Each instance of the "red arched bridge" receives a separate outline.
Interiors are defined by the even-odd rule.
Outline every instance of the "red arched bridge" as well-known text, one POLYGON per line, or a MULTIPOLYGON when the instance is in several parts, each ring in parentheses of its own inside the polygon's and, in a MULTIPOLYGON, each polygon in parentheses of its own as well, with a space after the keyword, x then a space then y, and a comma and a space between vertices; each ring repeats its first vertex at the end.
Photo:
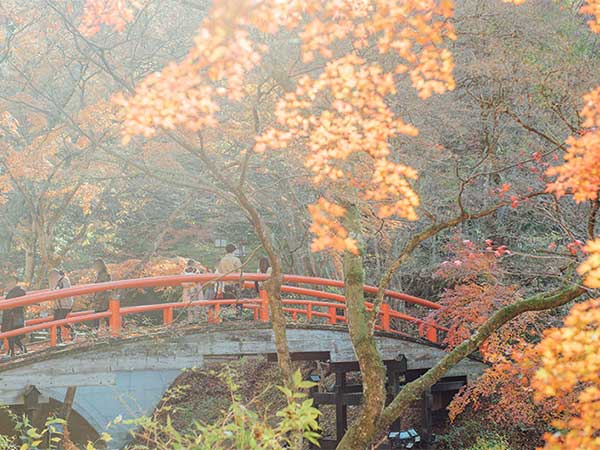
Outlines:
MULTIPOLYGON (((28 355, 0 363, 0 404, 24 406, 33 385, 39 394, 39 403, 45 405, 64 399, 68 388, 77 387, 77 393, 73 402, 73 412, 98 433, 105 431, 108 423, 121 414, 130 419, 149 414, 184 369, 204 367, 207 362, 243 356, 262 355, 274 356, 276 349, 274 334, 269 323, 269 303, 264 290, 252 298, 175 302, 126 306, 118 300, 120 291, 131 289, 157 289, 169 287, 203 285, 212 282, 231 282, 243 280, 245 287, 254 288, 254 283, 266 281, 267 274, 225 274, 163 276, 81 285, 61 290, 33 292, 23 297, 0 301, 0 310, 44 304, 68 297, 78 298, 110 290, 109 310, 103 312, 77 311, 62 320, 41 317, 27 320, 23 328, 0 333, 0 340, 48 329, 50 338, 28 355), (100 319, 108 319, 109 336, 104 339, 83 339, 75 344, 57 348, 57 329, 71 324, 81 328, 100 319), (162 312, 162 325, 157 331, 136 325, 136 335, 127 328, 128 319, 150 312, 162 312), (191 307, 207 309, 205 322, 179 327, 175 325, 180 312, 191 307), (248 311, 244 316, 255 323, 222 320, 224 309, 236 305, 248 311)), ((345 297, 341 294, 344 283, 338 280, 290 275, 284 275, 282 290, 284 310, 289 320, 287 335, 289 351, 294 358, 326 361, 337 370, 335 377, 343 384, 346 371, 357 370, 358 365, 352 344, 346 329, 345 297)), ((448 330, 426 319, 432 311, 441 308, 436 303, 394 291, 386 291, 386 301, 378 312, 376 344, 385 363, 396 364, 400 355, 405 359, 404 378, 407 382, 434 365, 445 354, 439 343, 448 330)), ((458 389, 467 379, 480 375, 484 367, 479 361, 468 359, 459 363, 437 387, 440 400, 449 391, 458 389)), ((358 391, 346 391, 340 386, 341 403, 336 400, 336 417, 341 418, 336 428, 338 438, 343 432, 346 406, 357 404, 358 391)), ((130 426, 122 422, 108 430, 113 438, 109 445, 110 450, 120 448, 128 442, 130 426)), ((367 311, 374 305, 368 299, 378 292, 374 286, 365 286, 367 311)), ((332 392, 320 392, 317 400, 322 404, 330 404, 332 392)), ((430 395, 425 411, 443 407, 430 395)), ((400 378, 397 374, 391 377, 396 388, 400 378)), ((62 336, 68 335, 63 327, 62 336)))
MULTIPOLYGON (((207 308, 208 323, 220 323, 222 309, 234 305, 253 312, 252 316, 255 321, 269 322, 269 306, 266 292, 261 290, 257 298, 226 299, 163 303, 133 306, 122 306, 116 292, 128 289, 164 288, 182 285, 202 285, 212 282, 236 282, 243 280, 245 287, 254 287, 253 283, 266 280, 269 275, 245 273, 224 275, 210 274, 163 276, 133 279, 81 285, 54 291, 47 290, 34 292, 25 296, 0 302, 0 310, 44 304, 68 297, 76 298, 110 290, 111 296, 108 310, 103 312, 85 311, 72 312, 65 319, 55 320, 51 317, 27 319, 24 328, 0 332, 0 340, 43 330, 49 330, 49 346, 57 346, 57 328, 78 324, 90 324, 100 319, 108 319, 111 336, 119 335, 125 317, 156 311, 162 311, 165 326, 174 322, 175 311, 187 308, 207 308)), ((331 288, 344 288, 344 282, 339 280, 292 275, 284 275, 282 289, 284 310, 291 320, 333 325, 346 324, 345 299, 343 295, 333 292, 331 288)), ((445 333, 447 329, 423 318, 416 317, 393 308, 389 302, 384 302, 380 308, 376 330, 392 333, 403 337, 418 336, 434 343, 440 342, 440 334, 445 333)), ((441 307, 436 303, 399 292, 387 290, 384 295, 398 304, 417 305, 430 312, 441 307)), ((366 296, 376 294, 377 287, 364 285, 366 296)), ((373 304, 366 301, 366 308, 371 311, 373 304)), ((68 331, 62 328, 62 336, 68 336, 68 331)))

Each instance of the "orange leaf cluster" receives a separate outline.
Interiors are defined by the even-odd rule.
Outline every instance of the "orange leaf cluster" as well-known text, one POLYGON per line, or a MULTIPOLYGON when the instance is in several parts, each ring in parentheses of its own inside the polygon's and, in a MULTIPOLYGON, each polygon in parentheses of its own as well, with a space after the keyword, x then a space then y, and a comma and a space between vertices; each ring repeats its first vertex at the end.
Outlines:
MULTIPOLYGON (((399 135, 416 135, 418 130, 400 120, 385 101, 395 94, 395 75, 407 72, 420 97, 424 98, 455 88, 452 74, 453 64, 450 52, 443 47, 444 40, 456 38, 449 18, 453 15, 452 0, 368 0, 299 1, 261 0, 224 0, 216 3, 208 17, 203 22, 190 52, 181 62, 169 64, 165 69, 146 78, 137 88, 133 97, 118 96, 115 101, 127 111, 124 122, 125 144, 135 135, 153 136, 158 129, 174 130, 180 126, 194 132, 217 125, 216 115, 225 100, 242 101, 247 94, 247 79, 268 49, 251 40, 252 30, 257 28, 264 33, 275 33, 284 28, 295 31, 300 38, 304 60, 308 61, 318 53, 328 61, 323 72, 315 78, 305 77, 299 80, 296 91, 287 94, 277 107, 276 118, 280 128, 272 128, 257 138, 256 151, 288 147, 293 142, 306 142, 307 153, 305 164, 313 173, 318 184, 326 180, 342 183, 341 190, 356 189, 360 198, 374 203, 380 217, 395 216, 414 221, 419 200, 409 182, 417 177, 415 170, 391 160, 390 140, 399 135), (352 51, 336 59, 340 42, 353 43, 358 49, 374 41, 382 54, 391 54, 400 59, 388 72, 376 64, 368 63, 352 51), (365 172, 357 163, 359 153, 371 157, 371 168, 365 172)), ((313 227, 323 232, 319 242, 350 242, 343 236, 331 241, 333 229, 342 232, 343 228, 321 226, 313 227)), ((327 217, 328 211, 322 211, 312 216, 327 217)))
MULTIPOLYGON (((453 254, 452 258, 442 263, 435 275, 447 278, 453 282, 454 286, 445 290, 440 302, 443 308, 432 313, 432 319, 447 326, 450 330, 446 337, 446 343, 453 348, 472 335, 490 316, 494 312, 504 306, 513 302, 518 295, 516 287, 501 282, 502 270, 499 263, 505 252, 499 252, 493 245, 491 241, 486 241, 484 246, 479 246, 469 240, 460 240, 457 236, 448 246, 448 250, 453 254)), ((485 358, 490 361, 504 358, 512 348, 506 344, 519 342, 526 331, 531 317, 524 315, 496 332, 480 349, 485 358)))
POLYGON ((208 18, 204 20, 189 54, 179 63, 172 62, 160 72, 150 75, 137 86, 134 97, 119 95, 114 100, 127 111, 124 122, 125 142, 135 135, 153 136, 158 128, 172 130, 181 126, 193 131, 218 125, 213 115, 221 109, 217 101, 220 96, 239 101, 246 95, 245 86, 246 73, 253 69, 260 60, 259 47, 251 40, 249 32, 246 28, 248 17, 256 7, 252 1, 230 0, 219 2, 208 18))
POLYGON ((384 73, 379 66, 366 64, 364 60, 355 55, 348 55, 328 64, 322 74, 314 80, 307 77, 300 80, 296 92, 290 93, 278 104, 276 112, 277 120, 281 128, 271 128, 257 139, 256 151, 288 147, 292 141, 302 140, 308 149, 305 164, 314 174, 314 180, 317 184, 327 181, 347 183, 358 178, 357 170, 351 155, 365 153, 369 155, 371 163, 371 175, 364 189, 359 189, 359 195, 366 200, 375 201, 378 206, 378 213, 382 218, 395 215, 412 220, 416 219, 416 208, 419 204, 419 199, 407 180, 418 178, 415 170, 387 159, 391 152, 390 139, 401 134, 415 136, 418 130, 396 117, 385 102, 386 96, 396 93, 392 74, 384 73), (330 104, 318 115, 312 113, 314 105, 324 98, 332 98, 330 104))
POLYGON ((124 30, 128 23, 134 19, 134 8, 139 7, 139 3, 132 0, 86 0, 84 11, 79 30, 84 36, 92 36, 100 31, 102 25, 106 25, 115 29, 120 32, 124 30))
POLYGON ((588 256, 584 262, 579 266, 577 270, 579 274, 585 277, 584 280, 585 285, 595 289, 600 288, 600 239, 595 239, 597 240, 588 241, 584 248, 584 249, 588 256))
MULTIPOLYGON (((492 334, 478 349, 486 362, 492 365, 480 378, 463 389, 448 407, 452 421, 469 406, 496 423, 511 425, 517 423, 528 427, 537 426, 543 428, 545 423, 556 416, 555 402, 546 402, 536 405, 533 400, 533 390, 530 381, 538 367, 539 357, 535 359, 534 347, 529 342, 539 336, 537 325, 540 321, 540 313, 527 313, 516 318, 492 334)), ((483 245, 477 245, 471 241, 455 239, 448 247, 454 256, 442 264, 437 274, 450 279, 455 285, 444 292, 440 301, 442 308, 431 315, 431 319, 449 329, 444 342, 453 349, 474 334, 495 311, 515 302, 519 295, 517 286, 505 285, 502 279, 501 257, 509 252, 503 246, 497 247, 489 240, 483 245)))
MULTIPOLYGON (((474 282, 470 282, 466 284, 460 284, 451 289, 446 290, 441 299, 442 308, 431 315, 437 323, 443 323, 450 330, 445 339, 445 343, 452 348, 469 338, 489 317, 492 313, 501 307, 514 301, 517 289, 513 286, 490 285, 486 284, 481 285, 474 282)), ((502 349, 502 339, 507 336, 503 336, 489 341, 480 350, 484 353, 490 355, 492 359, 496 356, 497 342, 502 349)), ((510 335, 515 330, 511 330, 510 335)))
POLYGON ((587 14, 593 16, 593 19, 587 22, 591 30, 597 33, 600 33, 600 1, 596 0, 586 0, 586 4, 581 7, 580 12, 582 14, 587 14))
POLYGON ((470 240, 461 240, 459 236, 455 236, 451 242, 446 246, 452 256, 441 263, 439 268, 434 275, 449 279, 454 282, 459 282, 463 283, 475 281, 482 276, 489 281, 494 280, 496 276, 500 274, 499 262, 499 258, 507 253, 506 246, 497 247, 491 240, 485 240, 485 246, 480 246, 470 240))
POLYGON ((85 215, 90 214, 93 201, 97 199, 104 188, 97 185, 86 183, 79 187, 76 195, 82 210, 85 215))
POLYGON ((581 113, 585 130, 577 137, 572 136, 568 138, 567 143, 569 147, 564 157, 565 161, 563 165, 548 169, 547 174, 551 176, 557 176, 556 181, 548 185, 548 189, 560 196, 571 192, 575 200, 579 202, 597 199, 600 186, 600 133, 597 129, 600 125, 600 86, 584 97, 585 105, 581 113))
POLYGON ((356 240, 350 237, 346 229, 338 222, 339 218, 344 217, 346 210, 342 207, 332 203, 321 197, 316 203, 308 207, 313 220, 310 230, 316 236, 311 245, 311 249, 316 252, 327 249, 342 251, 346 250, 356 254, 358 249, 356 240))
POLYGON ((4 159, 4 166, 12 178, 23 178, 31 180, 35 180, 42 179, 48 176, 54 168, 54 161, 57 153, 65 138, 68 138, 66 134, 58 130, 54 130, 35 138, 28 144, 13 147, 9 146, 0 149, 0 154, 4 159))
POLYGON ((537 372, 533 383, 539 399, 553 398, 559 401, 566 397, 574 397, 572 405, 562 418, 552 421, 553 426, 558 429, 558 433, 545 435, 547 449, 600 449, 600 380, 600 356, 598 350, 598 343, 600 339, 600 300, 590 300, 573 307, 565 320, 563 328, 549 330, 544 339, 536 349, 541 356, 542 366, 537 372))
POLYGON ((305 61, 313 59, 315 52, 328 59, 333 55, 332 44, 337 40, 352 39, 355 48, 363 48, 369 44, 369 38, 375 38, 380 53, 394 53, 404 61, 396 65, 395 72, 400 73, 408 72, 413 85, 421 98, 426 98, 435 93, 443 93, 454 88, 452 55, 448 50, 439 47, 445 39, 455 39, 454 29, 449 19, 453 14, 453 2, 449 0, 427 0, 423 1, 405 0, 377 0, 373 2, 365 0, 339 0, 323 2, 313 2, 313 14, 317 16, 307 24, 301 35, 303 42, 303 55, 305 61))
POLYGON ((378 209, 378 215, 381 217, 390 217, 396 215, 403 217, 409 220, 417 220, 417 216, 415 208, 419 206, 420 201, 416 193, 409 184, 408 179, 417 179, 417 172, 413 169, 407 166, 401 164, 395 163, 383 158, 375 159, 373 176, 368 188, 365 193, 364 198, 368 200, 374 200, 379 204, 378 209))
POLYGON ((539 429, 545 429, 547 424, 558 416, 566 404, 550 400, 534 402, 534 391, 531 382, 539 366, 540 358, 536 352, 533 345, 522 345, 514 346, 510 358, 503 359, 495 362, 493 366, 486 370, 480 378, 468 385, 455 396, 448 408, 450 419, 453 420, 469 407, 478 412, 478 416, 485 414, 486 418, 501 426, 513 427, 517 424, 528 428, 535 427, 539 429))
POLYGON ((133 97, 118 96, 116 101, 128 111, 124 126, 126 139, 136 135, 152 136, 158 127, 171 130, 181 125, 193 131, 217 125, 213 116, 219 109, 218 98, 223 96, 237 100, 243 99, 245 76, 259 63, 261 54, 265 49, 251 40, 249 29, 254 26, 265 32, 274 33, 283 27, 290 29, 297 27, 303 14, 312 17, 299 32, 306 60, 317 50, 329 59, 333 54, 329 47, 337 40, 352 38, 364 43, 368 37, 376 36, 381 53, 395 51, 408 65, 398 65, 396 72, 409 71, 414 86, 423 98, 455 88, 452 73, 453 65, 450 52, 439 47, 445 38, 455 38, 452 26, 447 19, 452 15, 451 1, 445 0, 378 1, 373 8, 369 2, 348 0, 326 1, 320 0, 283 2, 276 0, 250 1, 228 0, 219 2, 202 25, 195 40, 195 45, 183 61, 171 64, 161 71, 146 78, 138 87, 133 97))

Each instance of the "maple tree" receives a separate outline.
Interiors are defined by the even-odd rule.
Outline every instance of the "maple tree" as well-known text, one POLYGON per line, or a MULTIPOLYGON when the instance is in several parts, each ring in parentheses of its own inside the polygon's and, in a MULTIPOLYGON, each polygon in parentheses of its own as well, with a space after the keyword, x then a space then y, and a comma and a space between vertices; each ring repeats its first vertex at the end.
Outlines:
MULTIPOLYGON (((293 1, 286 5, 264 2, 242 4, 241 13, 232 18, 227 2, 221 2, 202 25, 193 49, 182 62, 169 64, 161 73, 150 76, 137 87, 134 96, 125 95, 116 100, 127 110, 125 145, 137 133, 151 139, 161 129, 169 133, 181 126, 189 132, 207 134, 205 130, 218 127, 217 117, 225 102, 243 102, 248 95, 243 86, 245 79, 259 64, 266 49, 250 40, 248 26, 272 34, 281 27, 301 29, 303 59, 307 62, 316 57, 326 60, 324 69, 319 75, 299 78, 296 90, 291 89, 275 107, 275 125, 262 132, 253 146, 260 152, 281 149, 305 153, 304 162, 314 181, 329 198, 322 198, 311 208, 315 238, 313 250, 332 248, 346 252, 345 265, 351 334, 356 343, 365 337, 363 298, 355 287, 362 284, 361 239, 361 221, 359 210, 369 203, 378 218, 394 216, 414 221, 419 200, 410 183, 418 175, 410 167, 389 160, 389 140, 399 135, 416 136, 416 129, 406 124, 387 108, 384 99, 395 94, 394 77, 408 71, 412 84, 423 98, 454 88, 451 54, 438 46, 445 39, 454 37, 450 22, 440 19, 452 15, 452 2, 405 3, 394 9, 383 3, 312 2, 300 8, 293 1), (376 37, 380 53, 393 52, 402 60, 386 73, 380 66, 352 53, 338 57, 331 47, 334 41, 352 40, 357 49, 364 48, 371 37, 376 37), (319 18, 306 23, 301 20, 300 11, 319 18)), ((361 447, 373 436, 374 424, 380 425, 397 413, 403 394, 381 415, 383 380, 374 345, 356 347, 362 368, 372 383, 357 426, 351 429, 340 445, 361 447)), ((514 196, 478 213, 467 213, 459 198, 460 214, 455 218, 434 226, 414 238, 391 266, 380 283, 379 304, 391 276, 420 243, 439 232, 468 220, 492 214, 506 204, 516 207, 535 193, 514 196)), ((458 357, 474 344, 470 342, 465 346, 458 345, 448 358, 458 357)), ((577 290, 556 294, 561 302, 579 294, 577 290)), ((557 297, 551 295, 540 303, 553 305, 557 297)), ((205 150, 195 144, 189 151, 205 150)), ((483 328, 496 318, 481 322, 483 328)), ((203 153, 203 161, 208 164, 207 154, 203 153)), ((521 302, 527 309, 531 302, 521 302)), ((223 185, 227 181, 215 177, 223 185)))
MULTIPOLYGON (((9 111, 50 109, 53 114, 27 113, 42 124, 38 131, 57 146, 30 148, 37 183, 45 165, 73 149, 91 162, 89 173, 78 166, 76 180, 65 173, 52 190, 80 181, 86 187, 100 169, 113 190, 115 168, 152 180, 170 187, 158 203, 146 198, 147 184, 124 181, 119 201, 118 216, 125 217, 157 240, 146 248, 133 243, 119 255, 127 272, 155 254, 168 237, 162 234, 164 223, 173 235, 178 218, 201 202, 218 204, 218 223, 233 220, 232 204, 243 210, 273 265, 273 281, 269 292, 283 370, 290 372, 285 353, 285 328, 278 290, 281 273, 295 263, 293 250, 302 246, 307 267, 319 276, 326 270, 314 261, 325 261, 345 275, 350 330, 366 381, 365 400, 359 419, 351 427, 339 448, 363 448, 445 372, 477 348, 497 357, 499 343, 517 334, 527 322, 526 310, 552 308, 582 294, 577 286, 531 297, 532 290, 517 296, 515 288, 473 281, 446 293, 442 320, 478 318, 471 328, 453 330, 449 355, 416 383, 407 385, 391 405, 385 405, 385 377, 373 337, 376 315, 365 311, 362 285, 370 246, 377 245, 373 280, 379 284, 375 310, 384 300, 384 290, 414 254, 438 255, 449 230, 488 220, 511 223, 517 215, 524 224, 547 217, 561 230, 535 248, 556 245, 547 256, 557 274, 580 255, 580 215, 557 203, 545 190, 545 171, 561 148, 560 135, 573 126, 563 115, 574 93, 572 86, 538 82, 551 78, 550 72, 513 61, 501 70, 479 62, 492 49, 503 55, 508 49, 453 41, 468 14, 455 22, 452 1, 217 1, 206 16, 191 6, 168 7, 159 1, 85 0, 41 3, 44 7, 34 14, 12 3, 17 32, 11 40, 21 52, 7 53, 26 96, 8 92, 2 106, 9 111), (454 82, 453 44, 460 58, 475 54, 469 71, 454 82), (57 67, 63 67, 59 81, 71 87, 75 95, 48 96, 57 67), (526 75, 514 85, 531 83, 531 91, 506 85, 516 67, 526 75), (50 61, 43 75, 21 60, 31 47, 30 61, 50 61), (145 223, 155 208, 169 216, 150 227, 145 223), (40 51, 36 42, 59 42, 60 52, 40 51), (439 95, 460 89, 445 111, 439 95), (531 96, 550 97, 547 108, 535 109, 531 96), (519 139, 534 151, 505 151, 519 139), (309 252, 307 229, 313 231, 312 250, 324 250, 317 257, 309 252), (474 110, 481 120, 469 122, 465 117, 474 110), (72 60, 83 66, 82 73, 72 71, 72 60), (23 33, 32 21, 38 34, 23 33), (181 202, 184 210, 163 206, 181 202), (457 97, 472 98, 472 103, 459 103, 457 97), (115 104, 104 102, 116 93, 115 104), (451 311, 457 302, 465 307, 451 311), (461 53, 461 45, 473 45, 461 53)), ((455 268, 466 270, 470 262, 488 269, 508 250, 502 244, 494 244, 492 251, 472 248, 455 268)), ((91 204, 91 217, 102 216, 114 198, 91 188, 77 201, 83 215, 91 204)), ((2 129, 13 140, 24 127, 34 130, 18 112, 3 116, 2 129)), ((1 178, 0 189, 13 204, 16 192, 6 178, 1 178)), ((104 217, 106 240, 111 240, 117 228, 104 217)), ((6 153, 28 151, 29 146, 19 145, 6 153)), ((135 231, 121 240, 138 241, 135 231)), ((569 177, 558 177, 566 192, 569 177)), ((26 180, 26 169, 16 180, 26 180)), ((503 363, 513 356, 502 353, 503 363)))
MULTIPOLYGON (((362 294, 356 287, 362 285, 362 272, 357 239, 361 227, 356 204, 358 199, 374 202, 378 217, 397 216, 415 220, 419 201, 408 180, 416 178, 416 172, 408 167, 387 160, 389 139, 398 134, 416 135, 414 127, 405 124, 386 108, 383 98, 395 93, 392 73, 385 74, 381 68, 355 55, 333 56, 327 38, 316 47, 314 32, 302 32, 304 59, 311 60, 316 52, 329 61, 318 77, 300 77, 296 91, 289 93, 278 103, 275 115, 277 125, 264 131, 257 141, 256 151, 292 148, 296 151, 306 151, 305 165, 313 174, 314 182, 327 188, 336 202, 323 198, 310 208, 314 223, 311 230, 317 235, 312 247, 316 250, 332 247, 337 250, 346 250, 345 271, 350 329, 366 380, 366 396, 360 417, 341 442, 342 448, 360 448, 372 438, 384 397, 381 365, 373 345, 358 345, 366 334, 360 328, 365 318, 362 294), (352 153, 365 154, 367 164, 352 153), (311 113, 317 105, 320 112, 318 116, 311 113), (325 93, 331 93, 331 103, 327 102, 325 93)), ((183 63, 171 65, 159 75, 148 78, 136 91, 132 99, 121 98, 118 102, 127 108, 128 114, 125 124, 128 133, 153 136, 159 127, 171 131, 180 125, 194 132, 216 126, 214 116, 219 109, 218 98, 227 95, 231 101, 239 101, 243 94, 241 87, 242 75, 258 63, 260 54, 246 39, 245 25, 265 26, 252 18, 269 14, 260 7, 268 5, 270 14, 277 10, 274 5, 265 2, 253 5, 243 23, 238 24, 227 15, 227 10, 217 8, 200 33, 203 38, 183 63), (209 57, 211 48, 221 44, 223 61, 209 57), (230 42, 214 30, 224 26, 221 20, 230 27, 230 42), (247 43, 247 56, 240 60, 239 53, 247 43), (223 79, 226 88, 212 86, 223 79)), ((418 66, 411 71, 413 83, 422 97, 454 87, 449 75, 452 66, 448 53, 442 52, 427 61, 444 61, 437 65, 423 65, 432 71, 422 78, 419 56, 431 58, 431 53, 424 51, 418 55, 400 52, 401 57, 418 66), (427 79, 441 78, 430 85, 427 79)), ((370 23, 361 28, 364 11, 341 3, 336 5, 342 19, 311 25, 320 31, 319 36, 331 35, 338 39, 349 37, 345 14, 358 22, 355 46, 361 47, 360 33, 386 33, 385 24, 381 29, 370 23), (331 32, 323 33, 330 26, 331 32)), ((420 31, 435 30, 432 42, 452 37, 451 27, 427 24, 427 19, 418 17, 419 7, 409 4, 400 14, 418 13, 415 22, 420 31)), ((450 2, 426 5, 442 16, 451 15, 450 2)), ((380 52, 409 45, 404 38, 388 47, 385 39, 380 41, 380 52)), ((294 20, 287 26, 298 27, 291 4, 284 12, 294 20)), ((450 227, 469 217, 463 210, 456 222, 450 221, 443 227, 450 227)), ((400 73, 408 69, 400 64, 393 72, 400 73)), ((519 204, 514 195, 509 202, 514 207, 519 204)), ((276 17, 268 23, 273 27, 279 25, 276 17)), ((322 13, 321 6, 316 2, 315 13, 322 13)), ((411 37, 410 23, 405 35, 411 37)), ((395 22, 404 23, 406 15, 395 22)))
MULTIPOLYGON (((561 402, 547 401, 536 403, 534 399, 535 390, 531 383, 540 365, 540 358, 533 343, 540 340, 544 324, 552 322, 544 313, 524 313, 493 333, 478 349, 483 360, 491 366, 481 377, 470 383, 455 396, 449 406, 449 417, 453 421, 467 410, 484 416, 498 426, 513 429, 518 425, 543 432, 551 421, 557 418, 568 404, 568 398, 561 402)), ((440 301, 442 308, 431 314, 430 319, 447 327, 449 331, 444 339, 450 350, 470 338, 498 309, 509 305, 521 297, 518 286, 506 284, 505 263, 503 259, 510 258, 512 252, 502 246, 495 246, 490 240, 483 245, 457 239, 449 246, 452 257, 441 264, 438 274, 456 284, 444 292, 440 301)))
MULTIPOLYGON (((529 344, 515 353, 512 361, 497 364, 485 374, 481 381, 489 383, 487 387, 470 387, 458 402, 458 409, 463 410, 464 403, 483 395, 490 395, 489 385, 497 387, 500 380, 502 398, 515 402, 514 392, 522 393, 521 405, 534 405, 530 398, 534 391, 538 402, 545 406, 535 412, 546 411, 541 417, 552 425, 558 432, 545 434, 546 448, 551 449, 574 448, 599 448, 597 417, 598 388, 600 384, 595 355, 598 330, 598 300, 588 300, 573 307, 566 318, 562 327, 545 330, 543 341, 535 347, 529 344), (517 391, 506 386, 506 380, 513 380, 517 376, 523 379, 523 386, 517 391)), ((597 176, 598 168, 598 144, 597 128, 598 88, 584 96, 585 105, 581 113, 581 129, 566 141, 565 164, 548 169, 547 174, 557 178, 548 185, 548 189, 559 197, 570 193, 576 202, 591 201, 594 206, 597 202, 600 182, 597 176)), ((582 250, 589 255, 577 270, 584 278, 585 285, 593 289, 600 286, 598 275, 599 265, 598 240, 591 240, 582 250)), ((593 32, 599 32, 600 3, 590 0, 581 9, 581 13, 594 16, 588 23, 593 32)), ((595 217, 596 210, 593 205, 588 237, 595 239, 595 217)), ((572 254, 577 254, 582 244, 578 241, 568 247, 572 254)), ((530 414, 524 417, 524 422, 531 421, 534 416, 529 407, 530 414)))

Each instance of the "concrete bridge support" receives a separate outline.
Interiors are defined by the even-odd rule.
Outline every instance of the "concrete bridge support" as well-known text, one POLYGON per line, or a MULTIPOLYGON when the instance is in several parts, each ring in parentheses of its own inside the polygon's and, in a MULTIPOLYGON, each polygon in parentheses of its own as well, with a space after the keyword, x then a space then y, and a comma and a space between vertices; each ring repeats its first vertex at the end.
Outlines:
MULTIPOLYGON (((128 419, 151 413, 165 392, 182 370, 202 367, 206 357, 271 354, 275 352, 273 332, 268 324, 254 323, 225 324, 167 331, 151 335, 75 345, 62 349, 49 350, 28 356, 23 359, 0 364, 0 403, 11 405, 22 404, 22 393, 28 385, 35 385, 44 396, 62 400, 68 386, 78 386, 73 408, 99 432, 107 431, 114 437, 109 448, 117 450, 128 441, 128 428, 122 424, 107 430, 106 425, 118 416, 128 419)), ((347 362, 356 360, 346 328, 309 325, 294 325, 288 331, 290 352, 328 352, 330 362, 347 362)), ((378 334, 377 341, 383 359, 393 359, 400 353, 406 356, 409 370, 430 368, 444 353, 441 348, 427 342, 414 339, 400 339, 398 335, 378 334)), ((476 377, 483 371, 485 365, 475 360, 465 360, 453 369, 449 375, 476 377)))

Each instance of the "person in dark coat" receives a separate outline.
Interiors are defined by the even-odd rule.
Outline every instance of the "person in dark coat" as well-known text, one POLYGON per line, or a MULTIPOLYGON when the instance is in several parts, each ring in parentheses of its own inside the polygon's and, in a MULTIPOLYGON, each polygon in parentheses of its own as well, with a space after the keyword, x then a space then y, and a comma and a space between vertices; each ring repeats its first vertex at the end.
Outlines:
MULTIPOLYGON (((93 300, 94 312, 103 312, 109 310, 110 291, 102 291, 94 294, 93 300)), ((94 263, 94 268, 96 272, 96 278, 94 283, 102 283, 112 281, 105 262, 101 259, 97 259, 94 263)), ((100 328, 100 320, 95 320, 93 324, 94 328, 100 328)), ((108 324, 108 317, 106 321, 108 324)))
MULTIPOLYGON (((24 327, 25 317, 25 307, 18 307, 4 311, 2 322, 2 331, 4 332, 18 329, 24 327)), ((17 285, 18 279, 14 276, 9 276, 6 281, 7 293, 5 299, 7 300, 25 296, 26 294, 24 289, 17 285)), ((15 346, 19 346, 21 353, 27 353, 27 348, 22 342, 23 335, 20 335, 8 338, 9 347, 8 352, 9 356, 15 356, 15 346)))

